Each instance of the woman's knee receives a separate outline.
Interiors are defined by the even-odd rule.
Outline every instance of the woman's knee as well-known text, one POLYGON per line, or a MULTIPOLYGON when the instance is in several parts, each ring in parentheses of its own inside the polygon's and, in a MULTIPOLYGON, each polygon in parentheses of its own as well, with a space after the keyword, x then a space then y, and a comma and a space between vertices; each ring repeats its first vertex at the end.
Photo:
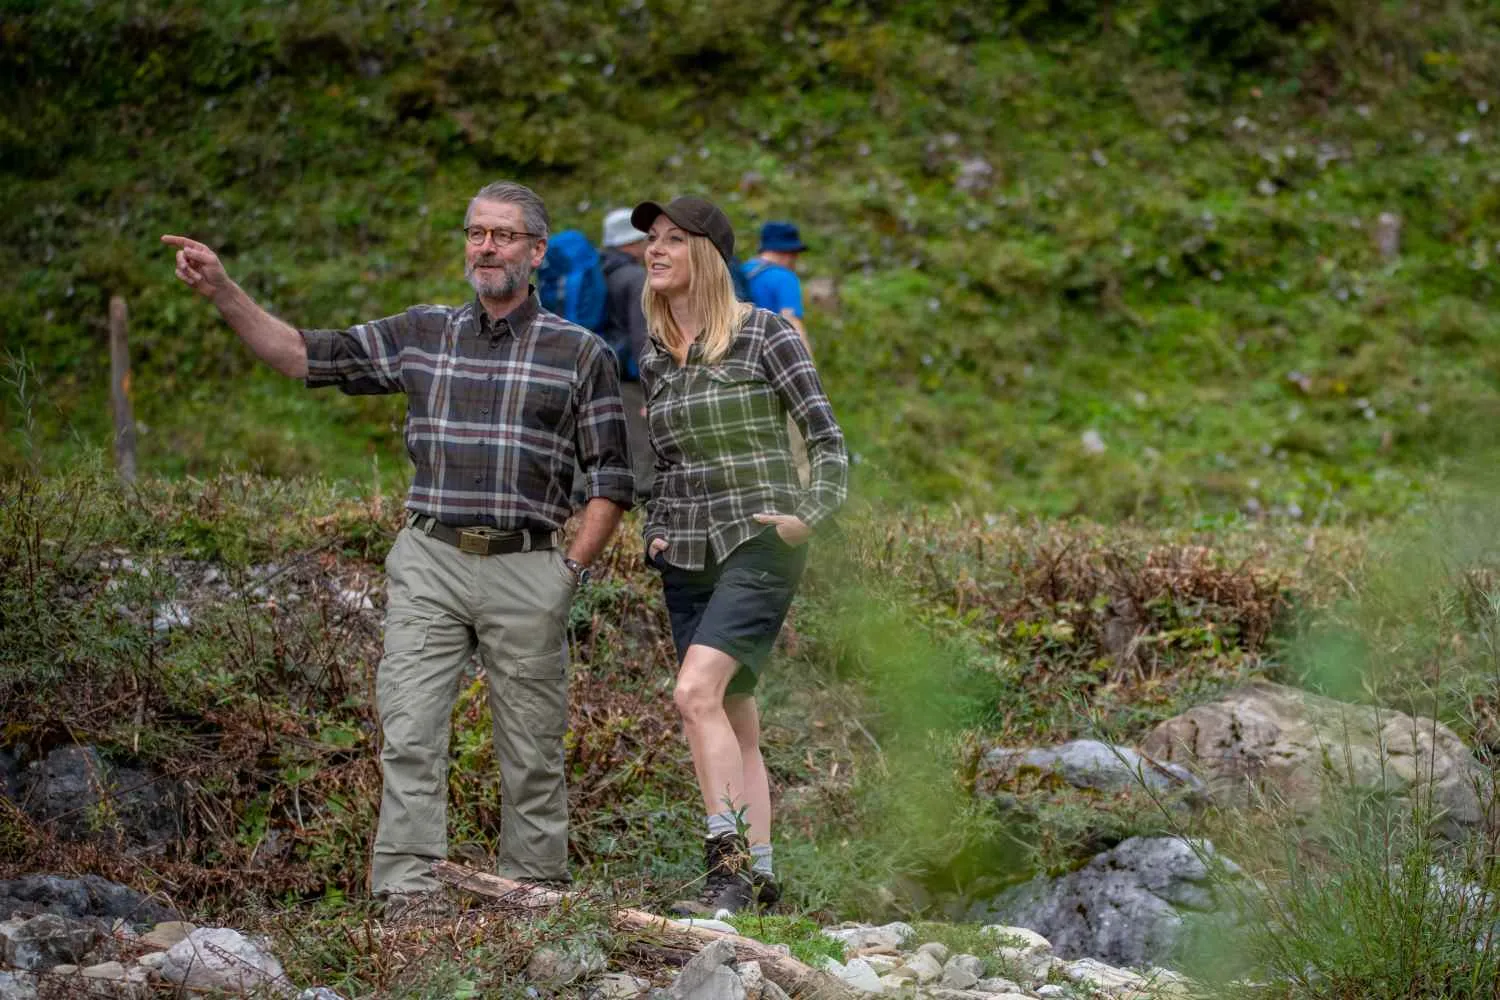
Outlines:
POLYGON ((673 692, 674 703, 685 721, 696 721, 714 713, 722 711, 722 698, 713 684, 696 677, 679 677, 673 692))

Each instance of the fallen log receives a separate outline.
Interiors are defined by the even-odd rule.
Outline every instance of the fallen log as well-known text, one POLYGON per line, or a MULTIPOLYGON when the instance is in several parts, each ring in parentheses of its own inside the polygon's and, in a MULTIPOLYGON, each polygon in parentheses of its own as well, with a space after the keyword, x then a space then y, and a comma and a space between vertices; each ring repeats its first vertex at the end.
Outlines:
MULTIPOLYGON (((665 917, 629 908, 611 910, 610 921, 615 931, 632 936, 638 943, 658 947, 667 952, 689 949, 695 952, 718 939, 727 939, 733 944, 737 961, 757 961, 764 975, 792 997, 813 1000, 856 1000, 860 995, 840 980, 779 952, 756 940, 735 934, 686 925, 665 917)), ((432 863, 432 872, 438 880, 457 889, 526 909, 548 909, 581 894, 553 890, 492 875, 446 861, 432 863)))

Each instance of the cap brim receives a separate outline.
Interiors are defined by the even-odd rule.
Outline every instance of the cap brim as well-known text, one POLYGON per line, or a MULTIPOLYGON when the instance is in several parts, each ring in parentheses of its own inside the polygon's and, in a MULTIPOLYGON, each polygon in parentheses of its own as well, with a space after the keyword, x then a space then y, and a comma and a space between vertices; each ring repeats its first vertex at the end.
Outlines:
POLYGON ((653 201, 648 201, 638 204, 631 212, 631 222, 634 228, 644 233, 648 231, 657 218, 666 213, 666 209, 661 205, 653 201))

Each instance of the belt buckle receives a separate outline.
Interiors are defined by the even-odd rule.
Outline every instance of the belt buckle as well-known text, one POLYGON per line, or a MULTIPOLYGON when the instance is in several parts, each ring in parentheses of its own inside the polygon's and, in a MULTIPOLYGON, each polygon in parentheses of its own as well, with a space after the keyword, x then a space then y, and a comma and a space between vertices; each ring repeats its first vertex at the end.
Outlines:
POLYGON ((458 530, 459 549, 463 552, 472 554, 489 555, 491 540, 501 534, 495 529, 488 526, 462 528, 458 530))

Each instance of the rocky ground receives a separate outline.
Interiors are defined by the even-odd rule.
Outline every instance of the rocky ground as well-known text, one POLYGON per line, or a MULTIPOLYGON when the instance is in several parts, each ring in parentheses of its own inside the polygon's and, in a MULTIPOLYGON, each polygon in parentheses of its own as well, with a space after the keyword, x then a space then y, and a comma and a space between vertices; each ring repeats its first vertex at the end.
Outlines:
MULTIPOLYGON (((177 919, 170 909, 128 888, 97 877, 34 876, 0 883, 0 911, 9 915, 0 925, 0 1000, 42 1000, 65 997, 136 998, 203 992, 231 995, 295 997, 299 1000, 343 1000, 333 988, 292 983, 269 942, 227 927, 202 927, 177 919)), ((819 966, 826 991, 951 1000, 1031 1000, 1035 998, 1116 998, 1126 1000, 1190 995, 1191 985, 1176 972, 1148 966, 1137 970, 1119 968, 1093 958, 1061 959, 1046 938, 1021 926, 986 925, 979 932, 986 945, 981 954, 957 953, 939 941, 921 941, 911 925, 897 922, 883 925, 847 924, 823 929, 821 934, 843 946, 843 962, 826 956, 819 966)), ((739 961, 733 926, 711 920, 680 922, 709 937, 721 933, 676 971, 659 969, 650 978, 614 964, 600 947, 582 940, 538 947, 529 957, 519 991, 532 996, 564 994, 611 1000, 653 996, 676 1000, 777 1000, 787 995, 756 961, 739 961)), ((376 925, 377 936, 411 930, 376 925)), ((787 945, 772 948, 789 956, 787 945)))

